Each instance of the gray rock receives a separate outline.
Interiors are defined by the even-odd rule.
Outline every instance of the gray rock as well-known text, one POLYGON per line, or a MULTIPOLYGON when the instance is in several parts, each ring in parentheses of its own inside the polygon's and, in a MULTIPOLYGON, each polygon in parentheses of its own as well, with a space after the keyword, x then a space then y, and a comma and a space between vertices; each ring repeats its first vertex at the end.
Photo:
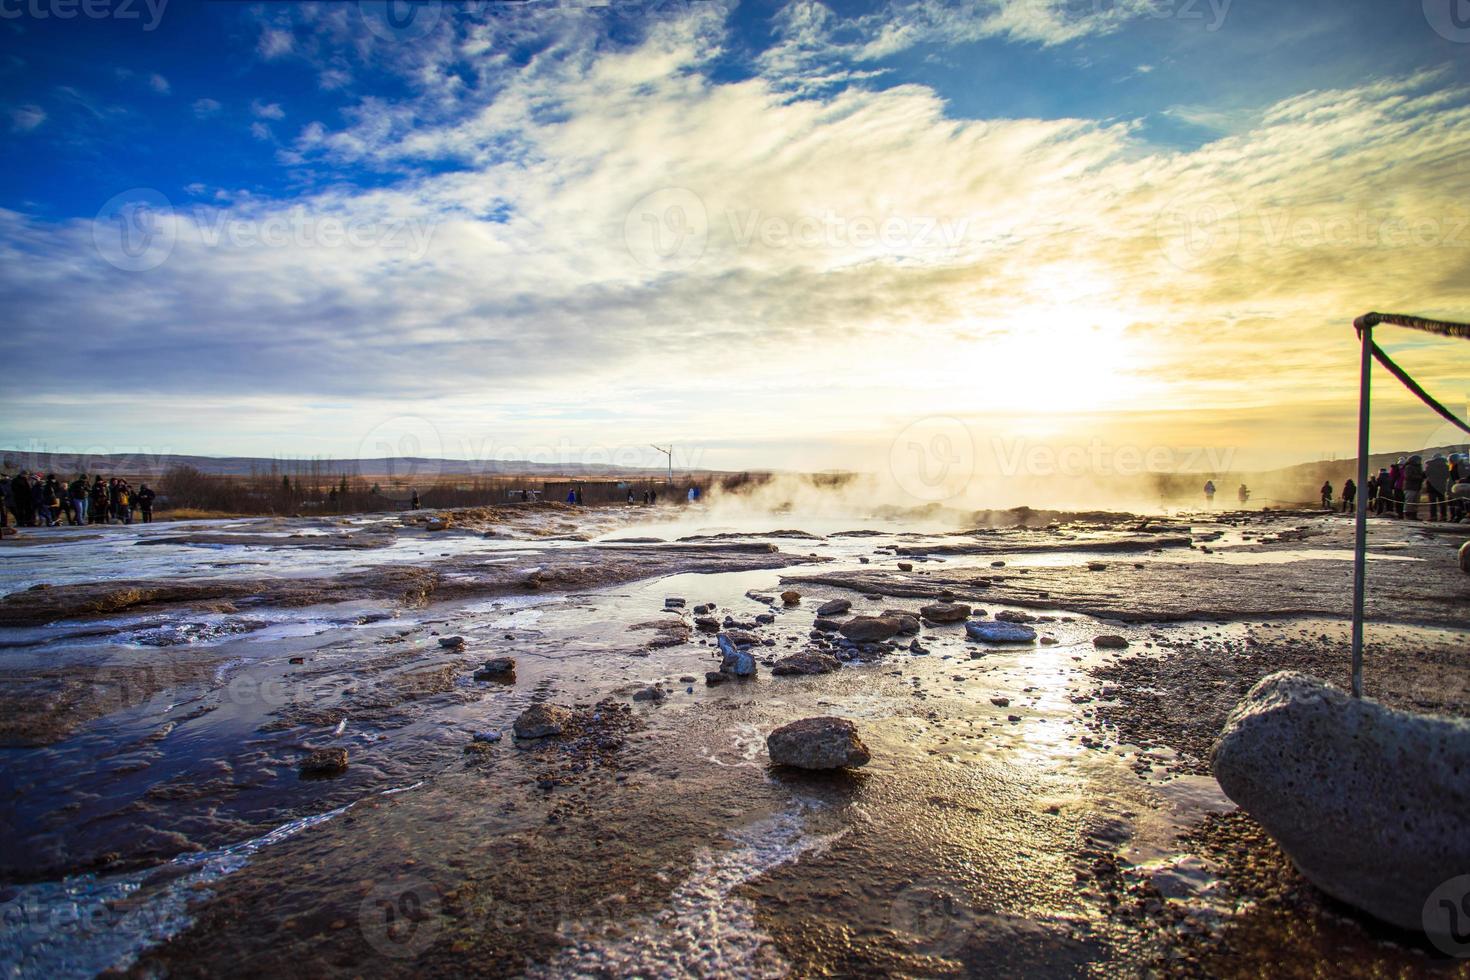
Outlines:
POLYGON ((645 701, 660 702, 664 700, 668 697, 668 693, 658 686, 651 686, 635 692, 632 696, 632 701, 645 701))
POLYGON ((813 624, 813 628, 819 631, 826 632, 836 632, 840 629, 842 624, 838 621, 826 618, 817 618, 813 624))
POLYGON ((830 673, 840 668, 840 662, 830 655, 818 653, 797 653, 778 660, 772 667, 772 674, 778 676, 811 675, 830 673))
POLYGON ((1019 611, 1002 611, 995 614, 994 619, 999 622, 1018 623, 1028 623, 1034 621, 1036 617, 1030 614, 1019 611))
POLYGON ((803 719, 774 730, 767 738, 767 749, 773 764, 813 770, 833 769, 865 765, 871 758, 870 752, 860 739, 853 723, 845 719, 824 716, 803 719))
POLYGON ((453 636, 441 637, 438 642, 440 646, 449 649, 462 649, 466 644, 465 639, 461 636, 453 636))
POLYGON ((665 608, 673 609, 677 608, 681 609, 685 607, 686 603, 685 599, 681 597, 667 597, 664 602, 665 608))
POLYGON ((852 604, 850 600, 838 598, 826 601, 817 608, 817 615, 824 617, 836 615, 840 615, 847 612, 851 609, 852 604))
POLYGON ((721 634, 717 639, 722 658, 720 672, 737 677, 746 677, 754 675, 756 671, 756 662, 752 654, 735 643, 728 634, 721 634))
POLYGON ((572 712, 566 708, 555 704, 537 703, 528 708, 515 720, 513 728, 516 737, 522 739, 535 739, 562 734, 566 726, 572 719, 572 712))
POLYGON ((475 673, 473 678, 477 681, 514 679, 516 668, 516 661, 509 657, 492 658, 481 666, 475 673))
POLYGON ((707 685, 712 686, 723 683, 732 679, 731 675, 727 674, 722 671, 711 671, 706 673, 705 678, 707 685))
POLYGON ((979 622, 972 621, 965 624, 967 634, 974 639, 991 643, 1023 643, 1035 641, 1037 635, 1034 629, 1025 625, 1001 621, 979 622))
POLYGON ((720 628, 720 623, 715 617, 707 615, 697 615, 694 620, 695 626, 702 631, 709 632, 718 632, 720 628))
POLYGON ((963 603, 946 602, 922 606, 920 612, 923 618, 936 623, 951 623, 960 622, 968 618, 971 611, 971 607, 963 603))
POLYGON ((1466 832, 1470 802, 1470 721, 1397 711, 1369 699, 1356 699, 1326 682, 1294 672, 1278 672, 1259 681, 1233 711, 1211 753, 1212 769, 1224 792, 1269 832, 1308 879, 1333 897, 1403 929, 1424 929, 1424 906, 1437 885, 1470 867, 1470 832, 1466 832))
POLYGON ((840 631, 843 635, 857 643, 865 643, 886 640, 899 633, 901 624, 897 617, 881 617, 857 616, 841 625, 840 631))

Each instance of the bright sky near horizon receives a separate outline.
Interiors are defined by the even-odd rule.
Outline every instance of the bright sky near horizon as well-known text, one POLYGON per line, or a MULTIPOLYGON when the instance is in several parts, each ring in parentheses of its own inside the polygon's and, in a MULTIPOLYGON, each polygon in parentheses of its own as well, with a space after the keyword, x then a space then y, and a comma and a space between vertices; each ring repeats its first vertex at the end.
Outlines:
MULTIPOLYGON (((0 111, 8 179, 0 187, 0 305, 5 318, 2 448, 235 455, 380 456, 412 446, 422 455, 659 463, 650 441, 687 447, 679 464, 718 468, 878 468, 905 434, 972 441, 979 456, 1035 445, 1089 452, 1154 451, 1154 460, 1199 469, 1205 450, 1252 468, 1354 452, 1357 358, 1349 321, 1371 308, 1470 321, 1470 4, 1465 0, 901 0, 891 3, 671 0, 446 3, 0 0, 0 111)), ((1470 345, 1383 329, 1381 341, 1423 385, 1459 411, 1470 401, 1470 345)), ((1377 376, 1375 451, 1462 441, 1381 371, 1377 376)))

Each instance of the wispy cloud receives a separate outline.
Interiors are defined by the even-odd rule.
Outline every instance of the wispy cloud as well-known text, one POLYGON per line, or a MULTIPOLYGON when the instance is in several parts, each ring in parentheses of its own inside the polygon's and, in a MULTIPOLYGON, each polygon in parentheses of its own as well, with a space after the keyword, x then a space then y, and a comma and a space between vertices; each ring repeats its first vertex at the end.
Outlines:
POLYGON ((222 104, 218 101, 208 97, 197 99, 192 105, 192 109, 196 117, 203 119, 211 117, 219 113, 222 108, 222 104))
POLYGON ((28 132, 37 128, 46 120, 47 114, 39 106, 31 105, 22 105, 8 110, 12 130, 19 132, 28 132))

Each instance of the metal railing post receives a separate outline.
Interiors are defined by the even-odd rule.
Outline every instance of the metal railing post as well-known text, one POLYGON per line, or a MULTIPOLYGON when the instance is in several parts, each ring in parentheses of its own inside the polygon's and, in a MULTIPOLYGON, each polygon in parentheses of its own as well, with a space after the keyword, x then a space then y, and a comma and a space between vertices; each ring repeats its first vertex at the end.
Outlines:
POLYGON ((1366 574, 1366 548, 1367 538, 1370 394, 1373 340, 1371 323, 1363 323, 1359 330, 1361 338, 1361 361, 1356 510, 1352 639, 1352 664, 1351 687, 1353 696, 1359 698, 1363 696, 1363 676, 1362 659, 1366 574))

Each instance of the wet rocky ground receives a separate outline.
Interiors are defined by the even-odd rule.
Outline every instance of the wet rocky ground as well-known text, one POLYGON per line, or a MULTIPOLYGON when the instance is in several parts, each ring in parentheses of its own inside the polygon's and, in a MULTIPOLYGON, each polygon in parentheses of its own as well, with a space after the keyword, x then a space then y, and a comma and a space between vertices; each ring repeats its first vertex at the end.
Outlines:
MULTIPOLYGON (((1246 975, 1468 975, 1466 964, 1324 900, 1209 777, 1208 750, 1227 712, 1259 676, 1290 667, 1346 683, 1351 524, 1318 514, 1215 514, 1150 520, 1122 515, 984 514, 957 528, 890 513, 867 519, 731 518, 719 512, 548 507, 356 520, 253 520, 24 536, 0 545, 0 713, 5 777, 0 790, 0 966, 13 975, 86 976, 110 969, 142 976, 322 975, 1246 975), (764 736, 812 714, 851 718, 874 758, 859 770, 815 775, 769 766, 764 736), (922 622, 916 634, 859 642, 813 627, 920 608, 945 596, 972 606, 973 621, 1024 621, 1038 639, 1017 645, 976 642, 961 623, 922 622), (752 633, 758 676, 708 684, 720 662, 715 633, 752 633), (571 710, 560 737, 516 739, 511 721, 537 702, 571 710), (772 667, 793 653, 832 657, 831 673, 776 676, 772 667), (321 750, 346 752, 347 767, 303 775, 301 762, 321 750), (820 617, 816 607, 837 598, 852 608, 820 617), (515 669, 482 670, 486 660, 509 657, 515 669)), ((1367 689, 1394 706, 1463 715, 1470 700, 1470 581, 1454 567, 1455 534, 1374 521, 1367 689)))

